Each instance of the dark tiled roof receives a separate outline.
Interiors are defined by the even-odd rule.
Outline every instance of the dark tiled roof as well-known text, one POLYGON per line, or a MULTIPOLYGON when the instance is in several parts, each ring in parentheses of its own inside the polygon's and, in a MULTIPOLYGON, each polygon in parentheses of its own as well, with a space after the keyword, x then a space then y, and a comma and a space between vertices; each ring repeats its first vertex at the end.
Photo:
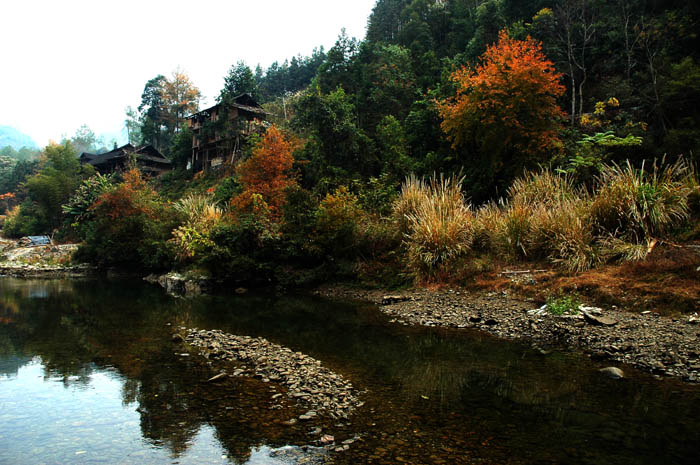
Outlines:
POLYGON ((84 152, 81 156, 81 160, 94 166, 101 165, 115 159, 125 158, 133 154, 138 159, 158 163, 170 165, 172 163, 156 149, 150 145, 135 147, 131 144, 127 144, 112 151, 97 155, 84 152))
MULTIPOLYGON (((265 115, 269 114, 248 94, 243 94, 233 98, 233 102, 228 104, 231 107, 240 109, 254 114, 265 115)), ((194 118, 200 116, 208 116, 215 110, 223 105, 220 103, 213 106, 188 116, 187 118, 194 118)))

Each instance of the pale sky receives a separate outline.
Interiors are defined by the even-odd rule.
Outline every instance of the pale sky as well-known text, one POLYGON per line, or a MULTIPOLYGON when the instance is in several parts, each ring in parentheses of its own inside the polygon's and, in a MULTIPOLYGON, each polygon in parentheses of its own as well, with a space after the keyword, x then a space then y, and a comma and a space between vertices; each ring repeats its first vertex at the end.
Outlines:
POLYGON ((0 61, 0 125, 11 126, 29 135, 42 147, 50 140, 59 140, 63 134, 70 136, 84 123, 97 134, 122 134, 125 106, 138 107, 145 82, 159 74, 169 76, 179 65, 204 95, 203 105, 211 104, 223 85, 223 79, 232 64, 243 59, 253 70, 258 63, 265 69, 274 61, 282 62, 298 54, 309 56, 314 48, 323 45, 327 52, 344 27, 350 37, 364 39, 367 21, 376 0, 189 0, 3 0, 0 4, 0 61))

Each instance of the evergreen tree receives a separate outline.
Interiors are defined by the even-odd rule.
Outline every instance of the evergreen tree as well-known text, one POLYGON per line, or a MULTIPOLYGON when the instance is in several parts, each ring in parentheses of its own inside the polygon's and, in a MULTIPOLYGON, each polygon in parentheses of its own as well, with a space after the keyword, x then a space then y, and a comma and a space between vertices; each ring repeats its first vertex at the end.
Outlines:
POLYGON ((245 93, 250 94, 256 101, 259 97, 258 83, 255 76, 249 66, 243 61, 239 61, 234 65, 232 65, 224 79, 224 85, 218 98, 218 102, 223 102, 245 93))

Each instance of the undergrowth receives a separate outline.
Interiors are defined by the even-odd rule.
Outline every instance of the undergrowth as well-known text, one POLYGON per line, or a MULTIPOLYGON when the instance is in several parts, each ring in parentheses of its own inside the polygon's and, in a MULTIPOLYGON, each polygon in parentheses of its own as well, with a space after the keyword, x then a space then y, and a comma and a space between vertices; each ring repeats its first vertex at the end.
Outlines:
POLYGON ((579 299, 576 295, 568 294, 570 295, 560 295, 549 296, 546 300, 546 310, 551 314, 559 316, 566 314, 572 314, 577 312, 581 303, 579 299))
POLYGON ((656 162, 636 168, 630 163, 604 165, 591 191, 577 187, 569 176, 546 169, 526 174, 513 183, 506 198, 490 202, 474 211, 459 190, 462 179, 435 177, 427 180, 410 177, 405 181, 401 194, 394 204, 394 217, 397 227, 403 234, 407 268, 420 280, 427 278, 437 279, 446 272, 460 275, 460 268, 471 269, 467 262, 484 253, 506 262, 547 261, 567 271, 585 271, 604 263, 642 260, 651 252, 658 241, 673 238, 676 232, 689 229, 689 220, 696 214, 699 191, 697 177, 691 165, 681 158, 674 163, 656 162))

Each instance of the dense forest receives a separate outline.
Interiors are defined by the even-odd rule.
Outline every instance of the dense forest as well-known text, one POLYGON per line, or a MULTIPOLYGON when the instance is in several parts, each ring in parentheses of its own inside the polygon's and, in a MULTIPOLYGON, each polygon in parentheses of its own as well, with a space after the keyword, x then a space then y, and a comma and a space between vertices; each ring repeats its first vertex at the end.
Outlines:
POLYGON ((7 207, 14 207, 5 222, 5 235, 57 231, 67 239, 82 240, 81 259, 101 264, 162 269, 179 266, 237 280, 308 282, 334 274, 382 279, 457 279, 489 260, 544 260, 576 271, 618 259, 642 259, 654 240, 671 235, 695 238, 699 194, 695 169, 700 148, 700 61, 697 32, 700 6, 693 2, 646 0, 379 0, 369 16, 366 37, 361 41, 341 33, 333 47, 253 70, 244 61, 232 64, 217 100, 223 102, 247 92, 270 112, 270 128, 262 135, 248 138, 238 165, 194 176, 187 168, 192 138, 184 118, 199 109, 200 92, 181 69, 147 81, 138 109, 128 108, 125 123, 132 144, 151 143, 172 160, 176 170, 146 183, 134 170, 118 176, 96 176, 76 161, 76 140, 48 147, 38 162, 18 173, 0 174, 3 188, 7 207))

